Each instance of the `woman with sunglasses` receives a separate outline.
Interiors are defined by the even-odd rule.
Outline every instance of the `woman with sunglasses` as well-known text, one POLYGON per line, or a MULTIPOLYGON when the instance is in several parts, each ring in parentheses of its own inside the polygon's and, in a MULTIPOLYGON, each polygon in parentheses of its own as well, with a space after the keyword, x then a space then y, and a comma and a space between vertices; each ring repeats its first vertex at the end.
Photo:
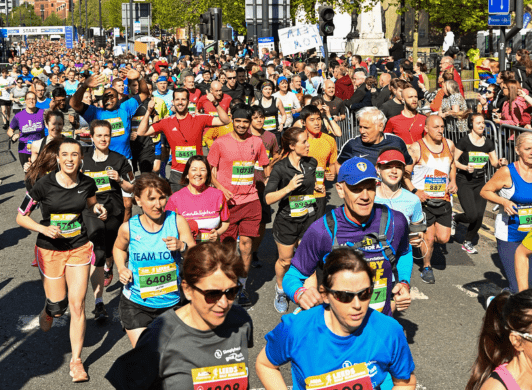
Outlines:
POLYGON ((530 314, 532 310, 532 290, 526 290, 513 295, 509 291, 504 291, 495 298, 488 307, 484 318, 484 322, 479 337, 478 354, 471 371, 471 376, 465 390, 512 390, 529 389, 532 381, 532 369, 530 365, 532 358, 532 322, 530 314))
POLYGON ((330 388, 369 389, 379 389, 387 375, 391 373, 394 389, 415 390, 416 380, 413 372, 415 367, 402 326, 394 319, 370 308, 369 304, 373 291, 372 279, 375 273, 360 253, 348 248, 340 248, 332 251, 328 256, 323 268, 323 283, 320 289, 324 304, 299 313, 282 317, 282 322, 272 331, 266 335, 266 345, 257 358, 256 367, 257 374, 266 390, 287 389, 279 367, 291 361, 293 390, 330 388))
POLYGON ((25 101, 26 93, 28 92, 28 88, 24 81, 22 77, 19 77, 16 82, 15 88, 12 88, 10 94, 11 100, 13 103, 13 113, 16 114, 21 111, 25 109, 25 101))
POLYGON ((166 211, 173 211, 182 216, 190 223, 194 221, 193 225, 197 225, 198 231, 196 238, 196 242, 218 241, 220 236, 229 228, 229 209, 223 192, 211 186, 212 173, 211 172, 211 167, 205 156, 196 155, 189 158, 185 166, 181 181, 181 185, 186 186, 170 197, 166 206, 166 211))
POLYGON ((120 320, 134 348, 140 335, 155 318, 167 310, 178 306, 180 302, 178 268, 181 262, 181 254, 195 245, 189 226, 185 219, 171 211, 165 211, 168 196, 171 192, 168 182, 153 173, 144 173, 136 180, 133 190, 136 204, 142 208, 142 214, 134 216, 120 227, 113 249, 113 257, 118 270, 121 283, 125 285, 120 299, 119 308, 120 320))
POLYGON ((161 388, 177 390, 204 389, 237 389, 244 390, 248 388, 248 347, 252 346, 252 322, 246 311, 233 303, 240 289, 239 278, 245 277, 245 268, 242 258, 237 254, 234 242, 224 243, 211 242, 200 244, 189 250, 185 256, 181 269, 182 290, 189 303, 176 310, 169 310, 153 321, 141 335, 135 348, 116 360, 106 377, 116 389, 148 389, 161 388))

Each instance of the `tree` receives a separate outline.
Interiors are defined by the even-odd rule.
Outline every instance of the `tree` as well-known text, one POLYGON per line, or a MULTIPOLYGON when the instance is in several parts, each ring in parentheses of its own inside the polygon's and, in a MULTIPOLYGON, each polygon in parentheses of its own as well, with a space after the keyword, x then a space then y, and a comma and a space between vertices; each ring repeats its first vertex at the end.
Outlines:
POLYGON ((25 3, 20 6, 15 8, 10 12, 9 17, 9 26, 23 26, 21 25, 30 26, 39 26, 42 24, 42 20, 35 12, 33 6, 28 3, 25 3))
MULTIPOLYGON (((53 13, 48 16, 45 20, 43 24, 43 25, 48 26, 61 26, 65 24, 65 20, 60 18, 59 17, 54 11, 53 13)), ((67 21, 66 23, 68 23, 68 18, 67 21)))
MULTIPOLYGON (((88 27, 99 27, 99 0, 88 0, 87 8, 88 20, 88 27)), ((79 24, 79 8, 81 4, 81 25, 85 27, 85 2, 86 0, 75 2, 73 11, 74 15, 74 23, 77 27, 79 24)), ((102 0, 102 27, 107 28, 112 27, 109 22, 109 16, 106 7, 108 2, 102 0)), ((69 15, 70 19, 72 17, 69 15)))

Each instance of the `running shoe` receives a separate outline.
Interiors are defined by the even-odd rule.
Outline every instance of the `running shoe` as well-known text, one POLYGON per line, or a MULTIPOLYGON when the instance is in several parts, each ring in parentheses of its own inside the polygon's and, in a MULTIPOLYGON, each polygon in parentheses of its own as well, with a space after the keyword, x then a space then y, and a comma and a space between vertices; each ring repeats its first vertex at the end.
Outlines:
POLYGON ((429 266, 424 268, 423 269, 421 273, 421 278, 423 282, 430 284, 435 284, 435 279, 432 267, 429 266))
POLYGON ((48 332, 51 328, 53 324, 53 317, 49 316, 43 308, 39 316, 39 323, 40 327, 43 332, 48 332))
POLYGON ((486 310, 487 310, 490 304, 495 298, 495 296, 489 296, 488 298, 487 296, 486 303, 486 310))
POLYGON ((456 228, 457 224, 455 221, 455 217, 456 213, 454 211, 452 214, 451 231, 451 236, 454 236, 456 232, 456 228))
POLYGON ((464 241, 463 246, 462 244, 462 249, 470 254, 477 254, 478 252, 477 250, 470 241, 464 241))
POLYGON ((108 318, 108 314, 105 308, 105 306, 103 302, 100 302, 96 304, 94 312, 95 316, 95 318, 94 316, 95 321, 104 321, 108 318))
POLYGON ((253 252, 252 257, 251 267, 256 268, 261 268, 262 266, 258 257, 258 256, 257 252, 253 252))
POLYGON ((113 271, 111 268, 109 271, 105 271, 104 269, 104 287, 108 287, 111 283, 113 278, 113 271))
POLYGON ((72 377, 72 381, 75 382, 81 382, 88 381, 89 379, 87 374, 83 366, 83 364, 80 358, 78 358, 70 362, 70 376, 72 377))
POLYGON ((284 291, 278 289, 278 287, 276 283, 275 286, 275 292, 274 307, 277 312, 282 314, 287 312, 288 311, 289 303, 288 299, 284 291))
POLYGON ((244 289, 242 289, 238 296, 237 304, 242 307, 248 307, 252 305, 252 303, 249 298, 249 296, 246 290, 244 289))

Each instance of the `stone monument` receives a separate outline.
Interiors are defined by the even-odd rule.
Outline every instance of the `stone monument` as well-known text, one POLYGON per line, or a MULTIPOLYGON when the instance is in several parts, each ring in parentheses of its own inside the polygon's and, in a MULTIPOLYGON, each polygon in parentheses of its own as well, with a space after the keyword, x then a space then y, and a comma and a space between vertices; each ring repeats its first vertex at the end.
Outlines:
POLYGON ((389 48, 391 45, 389 41, 385 39, 382 27, 382 6, 380 1, 374 2, 370 0, 365 0, 361 8, 363 8, 373 3, 374 5, 370 11, 361 13, 358 18, 358 29, 360 37, 356 39, 348 40, 346 47, 346 51, 352 51, 353 54, 357 54, 361 56, 389 56, 389 48))

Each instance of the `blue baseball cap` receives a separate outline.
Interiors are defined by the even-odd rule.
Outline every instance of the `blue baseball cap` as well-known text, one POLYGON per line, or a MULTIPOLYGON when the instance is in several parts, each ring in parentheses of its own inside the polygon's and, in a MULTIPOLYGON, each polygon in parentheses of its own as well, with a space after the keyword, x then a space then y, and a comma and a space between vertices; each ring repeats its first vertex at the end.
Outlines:
POLYGON ((288 84, 288 81, 286 77, 284 76, 280 76, 282 77, 279 77, 277 81, 277 86, 278 84, 279 86, 282 81, 286 81, 288 84))
POLYGON ((340 182, 344 182, 349 185, 355 185, 365 180, 371 179, 375 180, 379 180, 374 166, 369 160, 359 157, 353 157, 345 162, 340 168, 337 181, 340 182))
POLYGON ((167 82, 168 80, 166 76, 159 76, 157 80, 157 84, 159 82, 167 82))

